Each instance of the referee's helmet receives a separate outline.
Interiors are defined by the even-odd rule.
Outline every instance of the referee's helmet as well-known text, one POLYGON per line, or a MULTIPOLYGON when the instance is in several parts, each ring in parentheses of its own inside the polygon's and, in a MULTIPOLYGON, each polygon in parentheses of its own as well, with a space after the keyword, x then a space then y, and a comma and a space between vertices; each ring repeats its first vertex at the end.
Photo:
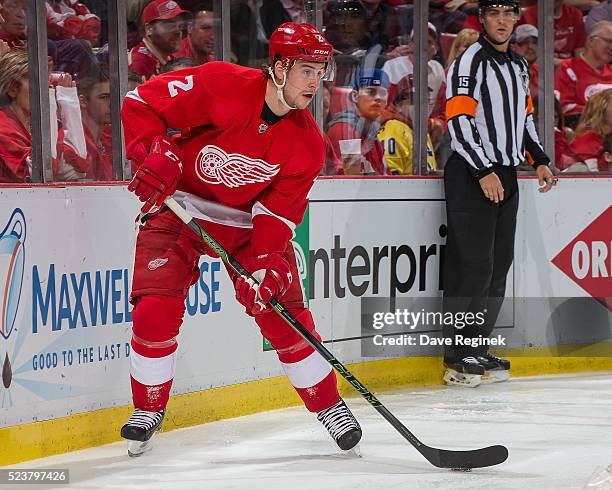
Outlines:
POLYGON ((512 7, 514 10, 517 16, 520 16, 521 11, 520 4, 520 0, 479 0, 479 16, 483 16, 486 9, 496 7, 512 7))

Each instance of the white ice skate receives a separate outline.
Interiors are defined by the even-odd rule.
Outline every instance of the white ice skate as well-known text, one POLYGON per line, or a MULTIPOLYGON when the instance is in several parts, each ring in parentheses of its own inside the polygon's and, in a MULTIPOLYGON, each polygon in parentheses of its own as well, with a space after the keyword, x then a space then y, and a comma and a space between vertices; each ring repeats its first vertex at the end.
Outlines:
POLYGON ((445 362, 446 370, 443 378, 445 383, 448 385, 467 387, 471 387, 471 388, 479 386, 482 382, 483 375, 485 374, 485 369, 477 359, 473 357, 466 357, 456 362, 445 362))
POLYGON ((137 457, 152 449, 152 439, 154 435, 161 427, 165 415, 165 411, 147 411, 136 409, 129 420, 121 429, 121 436, 128 440, 128 455, 131 457, 137 457))

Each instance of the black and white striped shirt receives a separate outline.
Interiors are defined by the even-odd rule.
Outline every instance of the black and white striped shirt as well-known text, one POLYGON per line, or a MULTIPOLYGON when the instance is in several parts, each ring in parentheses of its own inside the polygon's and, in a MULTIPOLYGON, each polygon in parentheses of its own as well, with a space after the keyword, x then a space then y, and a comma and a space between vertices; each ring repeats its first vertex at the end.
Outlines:
POLYGON ((447 98, 446 111, 452 149, 469 162, 473 175, 479 178, 491 172, 493 164, 515 166, 526 162, 528 152, 535 166, 546 165, 550 162, 539 142, 533 118, 533 104, 529 89, 529 69, 527 61, 512 51, 499 52, 481 35, 478 41, 470 46, 450 67, 447 78, 447 98))

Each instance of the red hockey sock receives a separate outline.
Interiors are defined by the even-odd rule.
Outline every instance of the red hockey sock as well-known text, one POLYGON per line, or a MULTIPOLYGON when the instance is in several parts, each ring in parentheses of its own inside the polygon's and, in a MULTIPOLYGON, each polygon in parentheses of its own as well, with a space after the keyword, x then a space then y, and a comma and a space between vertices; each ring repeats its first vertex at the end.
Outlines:
MULTIPOLYGON (((299 396, 301 397, 307 409, 312 412, 318 412, 335 404, 340 398, 337 388, 336 377, 329 363, 307 343, 277 315, 271 311, 256 318, 262 332, 275 348, 284 370, 299 396)), ((289 309, 293 315, 320 341, 320 337, 316 331, 311 313, 307 309, 301 308, 289 309)))
POLYGON ((295 388, 297 393, 302 399, 307 409, 311 412, 320 412, 320 411, 330 407, 339 401, 340 397, 337 388, 337 382, 335 372, 331 371, 323 380, 311 387, 307 388, 295 388))
POLYGON ((160 411, 166 408, 175 372, 177 342, 175 338, 181 325, 185 308, 183 298, 157 295, 147 295, 139 298, 133 311, 133 336, 131 341, 130 370, 132 391, 134 406, 142 410, 153 411, 160 411))

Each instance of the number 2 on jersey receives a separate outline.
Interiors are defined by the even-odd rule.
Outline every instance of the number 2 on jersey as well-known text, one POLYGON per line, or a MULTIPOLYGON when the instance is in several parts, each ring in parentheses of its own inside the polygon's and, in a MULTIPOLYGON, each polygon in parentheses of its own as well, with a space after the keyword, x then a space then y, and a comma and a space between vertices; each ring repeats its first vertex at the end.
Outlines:
POLYGON ((179 94, 178 89, 185 91, 188 91, 192 89, 194 85, 193 79, 193 75, 185 76, 185 81, 175 80, 168 82, 168 88, 171 98, 175 97, 179 94))

